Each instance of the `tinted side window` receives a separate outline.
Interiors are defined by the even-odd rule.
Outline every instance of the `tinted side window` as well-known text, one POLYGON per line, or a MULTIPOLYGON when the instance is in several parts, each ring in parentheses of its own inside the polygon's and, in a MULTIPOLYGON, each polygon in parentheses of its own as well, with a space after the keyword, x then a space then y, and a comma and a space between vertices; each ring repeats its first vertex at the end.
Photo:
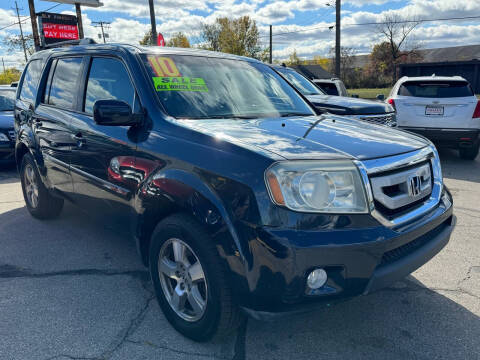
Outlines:
POLYGON ((124 65, 119 60, 108 58, 93 58, 90 69, 86 92, 84 111, 88 113, 93 113, 93 109, 94 103, 98 100, 104 100, 111 99, 120 100, 125 102, 134 108, 134 103, 135 91, 124 65))
POLYGON ((57 61, 57 65, 51 82, 50 93, 48 99, 48 104, 67 109, 73 109, 75 97, 77 96, 77 90, 78 80, 81 69, 82 58, 79 57, 75 58, 62 58, 57 61))
POLYGON ((33 104, 35 100, 37 92, 37 88, 41 75, 43 62, 40 60, 32 60, 28 65, 25 71, 26 72, 23 80, 20 95, 20 100, 27 101, 33 104))
POLYGON ((329 95, 338 95, 338 91, 336 85, 333 83, 320 83, 322 84, 317 84, 323 91, 329 95))

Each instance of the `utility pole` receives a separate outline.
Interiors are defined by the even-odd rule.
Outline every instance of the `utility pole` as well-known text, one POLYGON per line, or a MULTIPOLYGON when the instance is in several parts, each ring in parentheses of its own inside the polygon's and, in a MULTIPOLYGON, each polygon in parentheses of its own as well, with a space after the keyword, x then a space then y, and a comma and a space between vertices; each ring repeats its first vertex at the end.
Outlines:
POLYGON ((269 63, 272 64, 272 50, 273 52, 272 47, 272 25, 270 25, 269 42, 270 42, 269 53, 269 63))
POLYGON ((341 47, 341 0, 336 0, 336 37, 335 58, 335 73, 336 77, 340 78, 341 74, 340 75, 341 47))
POLYGON ((151 43, 152 45, 156 45, 157 37, 156 22, 155 17, 155 13, 153 0, 149 0, 150 15, 151 25, 151 43))
POLYGON ((104 29, 104 25, 108 25, 111 23, 109 22, 100 21, 96 22, 91 22, 94 24, 99 24, 94 26, 97 28, 100 27, 101 29, 103 40, 104 43, 106 43, 104 29))
POLYGON ((83 25, 81 9, 81 7, 79 3, 75 3, 76 12, 77 20, 78 25, 79 39, 83 39, 84 38, 83 25))
POLYGON ((37 23, 36 14, 34 3, 34 0, 28 0, 29 6, 31 23, 35 49, 37 52, 40 48, 40 40, 39 36, 37 23))
MULTIPOLYGON (((15 1, 15 5, 17 14, 18 22, 20 30, 20 34, 24 52, 25 59, 26 63, 28 61, 25 40, 23 33, 22 26, 19 14, 19 10, 18 6, 17 1, 15 1)), ((3 62, 3 57, 2 60, 3 62)))
POLYGON ((2 58, 3 72, 4 74, 6 70, 5 68, 5 65, 3 57, 2 58))

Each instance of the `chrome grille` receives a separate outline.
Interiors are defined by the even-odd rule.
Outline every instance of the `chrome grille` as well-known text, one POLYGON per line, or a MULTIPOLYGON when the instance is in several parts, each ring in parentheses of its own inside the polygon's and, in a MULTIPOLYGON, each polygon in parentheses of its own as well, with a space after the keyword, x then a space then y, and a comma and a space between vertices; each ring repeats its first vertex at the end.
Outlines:
POLYGON ((358 119, 362 121, 367 121, 365 122, 373 123, 379 125, 383 125, 387 126, 394 127, 397 125, 395 113, 389 113, 391 114, 371 115, 362 115, 358 116, 358 119))
POLYGON ((11 141, 14 141, 12 142, 16 141, 15 135, 15 131, 13 130, 9 130, 8 133, 8 135, 11 141))
POLYGON ((430 195, 432 190, 432 178, 429 162, 422 165, 406 169, 401 169, 397 171, 388 173, 385 175, 378 175, 371 178, 372 190, 375 201, 377 201, 389 210, 396 210, 417 202, 422 199, 430 195))
POLYGON ((427 147, 408 153, 393 156, 361 161, 356 161, 364 183, 367 189, 367 195, 372 215, 381 223, 389 227, 396 227, 411 222, 438 207, 442 197, 443 189, 443 178, 438 153, 435 147, 432 145, 427 147))

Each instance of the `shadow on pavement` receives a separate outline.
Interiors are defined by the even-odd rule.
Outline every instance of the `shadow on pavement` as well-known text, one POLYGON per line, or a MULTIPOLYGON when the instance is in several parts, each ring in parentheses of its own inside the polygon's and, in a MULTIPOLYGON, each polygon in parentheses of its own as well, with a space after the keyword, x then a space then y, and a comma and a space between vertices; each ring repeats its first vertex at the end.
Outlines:
POLYGON ((474 161, 461 159, 458 154, 458 151, 450 149, 440 148, 439 151, 442 167, 444 177, 449 178, 473 182, 480 182, 480 155, 474 161))
POLYGON ((284 358, 307 359, 319 358, 332 359, 356 359, 360 358, 381 359, 478 359, 480 328, 480 318, 454 300, 469 296, 460 290, 447 290, 443 291, 446 296, 434 290, 426 288, 412 276, 392 287, 368 296, 358 298, 311 314, 265 323, 250 320, 246 339, 247 353, 255 353, 256 358, 284 358))

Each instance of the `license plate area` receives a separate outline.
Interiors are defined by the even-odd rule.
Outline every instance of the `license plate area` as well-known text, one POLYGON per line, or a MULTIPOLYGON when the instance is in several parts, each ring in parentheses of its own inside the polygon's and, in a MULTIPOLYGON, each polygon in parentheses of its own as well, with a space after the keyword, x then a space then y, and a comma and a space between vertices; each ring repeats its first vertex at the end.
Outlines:
POLYGON ((430 116, 443 116, 444 114, 444 106, 437 106, 427 105, 425 108, 425 115, 430 116))

